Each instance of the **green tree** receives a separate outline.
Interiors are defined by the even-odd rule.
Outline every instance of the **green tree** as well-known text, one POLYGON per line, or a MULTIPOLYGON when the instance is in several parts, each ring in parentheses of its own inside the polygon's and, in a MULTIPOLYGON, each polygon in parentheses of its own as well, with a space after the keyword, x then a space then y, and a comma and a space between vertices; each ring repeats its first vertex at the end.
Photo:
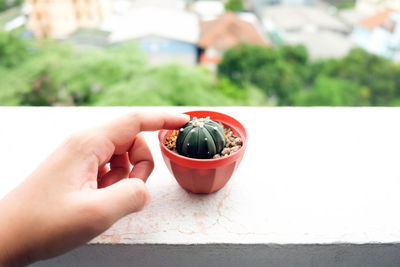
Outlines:
POLYGON ((324 76, 319 76, 311 88, 302 91, 297 94, 295 102, 295 105, 300 106, 366 106, 370 105, 369 100, 370 93, 368 88, 359 85, 347 80, 332 78, 324 76))
POLYGON ((58 88, 63 88, 67 94, 71 96, 75 105, 86 105, 91 103, 94 96, 110 87, 128 80, 137 75, 141 75, 141 70, 146 67, 145 57, 136 45, 128 45, 115 48, 109 48, 102 50, 90 50, 92 51, 74 49, 69 55, 59 62, 59 66, 51 74, 57 82, 58 88))
POLYGON ((101 50, 80 49, 50 41, 45 41, 28 46, 29 50, 24 59, 7 67, 0 68, 0 73, 5 73, 2 77, 0 85, 0 105, 87 105, 91 103, 93 97, 110 86, 129 80, 135 75, 140 75, 141 69, 146 67, 144 55, 139 51, 138 47, 129 45, 101 50))
POLYGON ((20 105, 44 106, 49 106, 58 101, 58 93, 56 89, 56 85, 46 70, 43 70, 36 78, 32 83, 31 90, 22 94, 21 99, 20 105))
POLYGON ((112 105, 170 105, 183 106, 187 105, 196 106, 207 106, 234 105, 235 103, 232 99, 213 89, 213 76, 199 68, 190 67, 173 64, 171 65, 149 68, 138 75, 127 81, 108 88, 98 95, 97 99, 93 105, 103 105, 107 106, 112 105))
POLYGON ((28 45, 26 41, 21 40, 19 31, 3 32, 5 31, 0 30, 0 66, 11 67, 21 63, 22 60, 27 56, 28 50, 28 45))
POLYGON ((399 99, 400 99, 400 65, 398 64, 394 66, 395 72, 394 70, 395 82, 395 97, 399 99))
POLYGON ((228 78, 222 77, 221 79, 217 79, 215 87, 215 90, 221 93, 226 96, 238 101, 246 101, 248 97, 247 92, 243 87, 240 87, 230 81, 228 78))
POLYGON ((392 62, 384 58, 369 53, 362 49, 358 48, 352 50, 346 57, 336 60, 330 60, 317 63, 317 67, 314 68, 315 74, 317 76, 321 74, 333 78, 344 79, 368 88, 370 89, 370 103, 374 106, 385 106, 390 104, 396 95, 396 89, 398 78, 396 74, 398 67, 392 62))
POLYGON ((301 46, 293 46, 295 47, 284 46, 277 48, 267 48, 262 46, 254 45, 241 44, 226 51, 221 62, 218 67, 220 76, 229 78, 234 83, 243 86, 246 84, 251 84, 263 90, 266 95, 277 98, 279 105, 292 105, 294 100, 293 98, 296 93, 303 88, 309 74, 305 70, 308 65, 308 54, 305 48, 301 46))
POLYGON ((23 0, 16 0, 12 1, 8 0, 0 0, 0 12, 7 10, 7 9, 12 7, 14 6, 18 6, 22 4, 23 2, 23 0))
POLYGON ((29 93, 24 95, 29 98, 24 100, 24 104, 29 104, 32 98, 31 94, 36 94, 43 93, 49 96, 51 100, 47 105, 57 104, 76 105, 86 105, 90 104, 94 96, 107 88, 111 86, 127 80, 138 73, 139 69, 145 67, 145 60, 143 55, 137 48, 132 46, 112 48, 101 50, 83 50, 51 43, 46 43, 33 61, 40 61, 36 63, 39 69, 46 70, 46 82, 42 85, 52 84, 52 92, 45 88, 41 88, 41 90, 34 90, 34 84, 41 80, 42 73, 37 74, 31 87, 32 89, 29 93))
POLYGON ((0 105, 14 105, 16 101, 20 105, 50 105, 62 102, 58 96, 62 94, 58 87, 58 83, 54 80, 53 73, 58 70, 59 63, 68 56, 68 51, 58 46, 56 50, 46 45, 46 48, 38 46, 31 46, 32 53, 28 53, 24 60, 12 67, 3 68, 3 71, 7 73, 4 77, 5 81, 0 84, 0 90, 4 93, 0 95, 0 105))
POLYGON ((243 0, 229 0, 228 1, 225 5, 225 9, 227 10, 234 11, 240 11, 244 10, 243 0))
POLYGON ((315 62, 310 61, 307 51, 303 46, 291 46, 269 47, 241 44, 226 51, 218 68, 218 76, 216 77, 200 67, 191 67, 176 65, 153 67, 147 65, 144 55, 136 45, 130 44, 102 49, 90 49, 48 41, 24 41, 19 38, 20 32, 0 32, 0 105, 187 105, 202 106, 245 105, 290 105, 313 106, 317 105, 338 106, 356 106, 375 105, 400 106, 400 66, 384 58, 370 54, 361 49, 354 49, 345 58, 322 60, 315 62))
POLYGON ((5 10, 9 7, 8 2, 7 0, 0 0, 0 12, 4 11, 5 10))

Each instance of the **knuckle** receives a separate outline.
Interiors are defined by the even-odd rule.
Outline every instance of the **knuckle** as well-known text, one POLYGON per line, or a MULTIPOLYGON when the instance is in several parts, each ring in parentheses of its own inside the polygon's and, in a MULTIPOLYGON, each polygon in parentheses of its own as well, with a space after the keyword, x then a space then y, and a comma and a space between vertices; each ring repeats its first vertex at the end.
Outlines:
POLYGON ((82 131, 74 134, 69 137, 65 143, 66 147, 77 154, 84 155, 88 155, 93 154, 99 157, 104 154, 108 154, 113 148, 112 144, 103 136, 98 134, 95 134, 94 131, 82 131))
POLYGON ((89 132, 85 131, 81 131, 70 136, 67 140, 66 145, 71 149, 78 152, 83 152, 87 150, 87 149, 93 141, 94 136, 89 132))
POLYGON ((154 169, 155 165, 153 160, 148 160, 150 161, 146 161, 146 166, 149 171, 150 174, 154 169))
POLYGON ((132 112, 130 115, 133 120, 136 121, 140 121, 141 119, 141 113, 137 112, 132 112))
POLYGON ((139 112, 132 112, 130 116, 132 120, 137 126, 139 129, 139 131, 142 131, 142 127, 143 115, 139 112))
POLYGON ((68 138, 65 143, 66 146, 71 148, 75 148, 79 146, 83 136, 84 136, 84 133, 82 132, 77 132, 68 137, 68 138))

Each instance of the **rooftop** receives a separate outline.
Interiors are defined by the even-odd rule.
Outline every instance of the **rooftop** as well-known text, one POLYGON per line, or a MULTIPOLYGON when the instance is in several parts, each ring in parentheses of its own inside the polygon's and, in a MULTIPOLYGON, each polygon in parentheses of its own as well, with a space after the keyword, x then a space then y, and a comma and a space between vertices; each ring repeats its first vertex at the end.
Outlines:
POLYGON ((386 9, 385 11, 377 13, 378 14, 373 15, 361 20, 360 23, 360 25, 366 28, 371 29, 384 26, 387 22, 389 18, 392 13, 398 12, 397 10, 393 9, 386 9))
POLYGON ((358 9, 352 8, 354 9, 346 9, 340 10, 338 14, 339 18, 349 26, 353 26, 357 25, 360 21, 362 19, 366 16, 365 15, 357 10, 358 9))
POLYGON ((225 10, 224 3, 220 1, 199 0, 201 1, 196 1, 191 4, 190 9, 201 17, 201 19, 205 20, 210 19, 214 19, 218 17, 223 14, 225 10))
POLYGON ((289 33, 284 36, 284 38, 287 44, 295 45, 300 44, 304 45, 307 49, 312 59, 340 58, 346 56, 351 49, 355 47, 355 45, 351 39, 339 33, 328 31, 320 31, 318 32, 301 32, 289 33))
POLYGON ((242 42, 253 44, 266 45, 270 44, 269 40, 258 30, 256 25, 252 23, 242 19, 236 14, 231 12, 227 12, 218 18, 213 20, 203 21, 201 23, 201 34, 199 44, 200 47, 204 48, 210 46, 222 49, 226 49, 242 42))
POLYGON ((343 32, 348 32, 349 28, 342 22, 340 20, 329 14, 320 8, 316 7, 302 6, 273 6, 264 8, 262 18, 267 30, 270 30, 270 23, 274 27, 280 30, 291 31, 295 31, 300 30, 306 27, 312 26, 319 29, 336 31, 343 32))
POLYGON ((109 39, 110 33, 105 31, 100 30, 95 28, 82 28, 73 33, 68 37, 67 42, 71 41, 79 45, 93 47, 104 47, 108 45, 109 45, 109 39))
POLYGON ((116 14, 106 19, 102 24, 100 28, 105 31, 111 32, 110 41, 113 42, 117 42, 135 39, 150 36, 155 36, 196 44, 199 38, 199 22, 197 16, 192 13, 176 9, 168 8, 144 7, 142 8, 134 8, 122 14, 116 14))
POLYGON ((167 8, 182 9, 185 7, 186 1, 184 0, 128 0, 132 2, 134 7, 136 8, 147 7, 152 7, 167 8))

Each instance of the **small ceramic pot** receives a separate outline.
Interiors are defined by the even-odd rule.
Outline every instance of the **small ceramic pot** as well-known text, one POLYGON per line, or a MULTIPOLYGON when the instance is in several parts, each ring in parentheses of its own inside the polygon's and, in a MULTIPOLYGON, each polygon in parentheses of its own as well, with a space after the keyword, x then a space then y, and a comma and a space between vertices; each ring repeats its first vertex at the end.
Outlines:
POLYGON ((168 168, 181 187, 193 193, 211 193, 219 190, 228 182, 234 172, 238 167, 243 157, 247 144, 247 132, 243 125, 235 119, 222 113, 207 111, 191 111, 184 113, 191 116, 191 118, 196 117, 200 118, 209 116, 213 120, 222 123, 226 128, 230 128, 234 134, 242 139, 242 147, 236 152, 228 156, 216 159, 198 159, 182 156, 169 150, 165 145, 166 138, 172 134, 172 130, 161 130, 158 135, 160 147, 162 152, 163 158, 168 168))

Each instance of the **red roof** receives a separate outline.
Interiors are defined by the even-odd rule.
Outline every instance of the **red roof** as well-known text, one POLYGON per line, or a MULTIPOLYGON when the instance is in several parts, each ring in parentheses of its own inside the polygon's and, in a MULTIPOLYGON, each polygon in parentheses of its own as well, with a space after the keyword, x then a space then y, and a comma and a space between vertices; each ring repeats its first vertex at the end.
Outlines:
POLYGON ((258 31, 254 25, 248 22, 241 20, 236 14, 229 12, 224 14, 217 19, 208 21, 201 22, 201 34, 199 43, 199 47, 204 48, 211 46, 222 49, 226 49, 231 47, 242 42, 253 44, 257 44, 267 46, 270 44, 269 40, 258 31))
POLYGON ((378 27, 384 26, 385 24, 388 20, 390 14, 395 12, 398 10, 392 9, 388 9, 384 11, 376 14, 372 16, 366 18, 360 21, 360 24, 364 27, 370 29, 372 29, 378 27))

